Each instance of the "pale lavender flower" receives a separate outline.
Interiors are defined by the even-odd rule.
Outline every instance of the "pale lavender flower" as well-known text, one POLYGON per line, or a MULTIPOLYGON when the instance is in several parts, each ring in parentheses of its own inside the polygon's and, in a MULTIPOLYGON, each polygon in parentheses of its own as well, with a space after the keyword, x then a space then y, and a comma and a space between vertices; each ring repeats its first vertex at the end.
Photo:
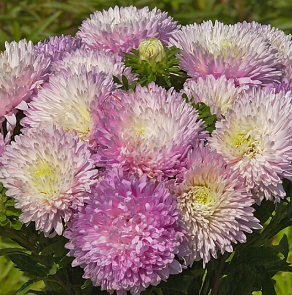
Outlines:
POLYGON ((270 25, 263 25, 253 21, 249 23, 245 21, 237 24, 245 30, 252 30, 264 36, 270 42, 271 46, 277 49, 282 63, 286 67, 283 69, 284 75, 285 78, 292 79, 292 47, 291 34, 285 34, 285 32, 270 25))
POLYGON ((111 76, 116 76, 122 82, 122 75, 126 76, 130 85, 136 79, 136 75, 131 73, 131 68, 127 67, 124 65, 122 57, 116 54, 102 50, 93 50, 84 48, 80 48, 72 52, 68 52, 63 55, 62 60, 57 61, 52 64, 52 72, 56 73, 63 70, 70 68, 71 72, 78 72, 80 65, 85 65, 88 72, 92 70, 92 67, 97 67, 99 72, 101 71, 111 76))
POLYGON ((18 42, 5 43, 5 51, 0 52, 0 125, 7 117, 7 119, 16 123, 15 114, 17 110, 25 108, 25 102, 29 101, 38 88, 48 79, 48 67, 50 63, 50 59, 41 54, 36 53, 32 41, 28 42, 24 39, 18 42))
POLYGON ((266 85, 273 82, 280 82, 283 74, 282 71, 283 67, 280 57, 276 48, 272 47, 266 38, 261 34, 251 30, 242 28, 239 24, 231 25, 225 25, 217 21, 213 25, 210 20, 201 24, 194 24, 185 26, 170 39, 170 44, 178 47, 182 50, 178 56, 181 60, 180 65, 192 78, 196 79, 200 77, 204 78, 208 75, 214 75, 215 78, 225 75, 227 79, 234 79, 237 85, 241 85, 245 84, 250 85, 266 85))
POLYGON ((246 242, 246 237, 245 232, 251 233, 253 229, 260 229, 261 227, 258 220, 254 217, 252 205, 254 201, 250 194, 247 193, 245 188, 239 179, 239 174, 228 166, 221 156, 214 151, 210 152, 209 148, 200 146, 188 153, 188 166, 186 170, 179 174, 174 190, 174 196, 178 203, 177 207, 181 214, 182 218, 182 226, 185 228, 188 235, 184 242, 191 250, 191 254, 184 257, 187 265, 192 265, 194 261, 203 260, 203 267, 212 257, 217 258, 217 252, 223 253, 233 251, 232 243, 242 243, 246 242))
POLYGON ((239 97, 240 97, 242 92, 248 88, 248 86, 241 86, 243 87, 236 86, 233 79, 228 79, 223 75, 217 79, 212 75, 208 75, 204 79, 200 77, 195 81, 190 79, 186 81, 183 87, 182 93, 185 93, 188 97, 191 103, 197 103, 202 102, 209 106, 212 114, 216 114, 217 118, 221 118, 221 115, 224 115, 228 109, 231 109, 234 101, 239 97))
POLYGON ((39 42, 35 47, 35 48, 37 52, 45 54, 47 56, 49 56, 52 62, 57 61, 62 59, 64 54, 68 52, 72 52, 81 47, 82 44, 81 39, 74 37, 61 35, 60 37, 54 36, 56 37, 50 37, 49 40, 45 40, 44 42, 39 42))
POLYGON ((226 162, 231 166, 233 170, 238 172, 247 189, 251 191, 258 204, 263 198, 279 202, 286 194, 282 184, 282 179, 285 178, 292 180, 292 135, 291 131, 292 125, 292 106, 291 102, 292 98, 291 92, 282 92, 276 93, 273 91, 267 92, 266 89, 254 89, 245 93, 241 99, 237 100, 232 109, 225 114, 226 119, 216 122, 216 128, 213 132, 209 142, 210 146, 223 156, 226 162))
POLYGON ((6 195, 13 198, 15 202, 15 207, 23 211, 19 218, 22 223, 27 224, 31 222, 35 222, 35 229, 44 232, 44 236, 62 235, 64 224, 69 221, 73 212, 83 206, 91 187, 96 181, 97 171, 94 166, 89 149, 87 144, 79 140, 77 134, 71 134, 53 126, 43 129, 27 129, 25 133, 15 137, 15 142, 11 142, 11 145, 7 145, 5 150, 0 159, 3 166, 0 166, 0 179, 6 189, 6 195))
POLYGON ((278 93, 282 91, 286 92, 291 91, 292 91, 292 79, 288 80, 287 78, 284 78, 281 83, 273 83, 269 84, 266 86, 266 90, 269 92, 270 91, 276 91, 274 92, 278 93))
POLYGON ((89 47, 95 49, 102 49, 116 53, 128 52, 133 48, 137 49, 140 42, 143 39, 154 37, 158 39, 163 43, 168 42, 169 38, 174 32, 178 30, 177 22, 175 22, 164 12, 156 8, 150 11, 148 7, 146 7, 139 9, 133 6, 127 7, 121 7, 115 6, 114 8, 110 8, 107 10, 97 11, 84 21, 76 35, 81 38, 83 43, 89 47))
POLYGON ((152 177, 173 177, 185 164, 187 151, 191 148, 195 140, 199 139, 203 139, 207 137, 207 132, 203 131, 203 121, 199 120, 197 111, 183 100, 181 95, 172 89, 168 91, 151 82, 147 87, 142 87, 137 84, 136 91, 122 92, 116 93, 117 99, 120 103, 113 104, 111 103, 99 117, 96 126, 95 138, 99 145, 96 155, 97 166, 109 168, 115 167, 120 168, 131 173, 136 171, 140 175, 145 173, 152 177))
POLYGON ((165 187, 163 182, 147 181, 146 175, 140 178, 133 175, 128 179, 120 172, 110 172, 92 191, 90 199, 80 212, 75 215, 64 234, 70 241, 64 246, 70 250, 68 255, 75 257, 71 265, 84 268, 83 278, 92 280, 94 286, 101 286, 101 290, 106 290, 112 295, 115 290, 117 295, 126 295, 128 290, 132 295, 138 295, 150 285, 157 286, 161 281, 166 281, 170 274, 176 274, 182 272, 182 266, 174 256, 184 250, 180 245, 184 232, 179 225, 179 216, 176 206, 176 202, 165 187))

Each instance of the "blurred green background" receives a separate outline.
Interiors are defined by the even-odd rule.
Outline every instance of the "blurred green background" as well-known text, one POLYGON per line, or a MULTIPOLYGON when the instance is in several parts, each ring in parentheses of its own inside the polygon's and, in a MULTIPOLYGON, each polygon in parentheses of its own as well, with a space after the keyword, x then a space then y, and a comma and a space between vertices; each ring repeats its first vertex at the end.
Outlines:
POLYGON ((24 37, 35 42, 46 39, 50 36, 58 36, 62 34, 69 35, 74 35, 83 20, 89 17, 90 14, 97 10, 107 9, 115 5, 124 6, 134 5, 140 8, 147 6, 151 8, 157 7, 164 11, 168 11, 171 16, 181 24, 186 24, 195 22, 199 23, 204 20, 213 20, 217 19, 225 23, 229 24, 244 20, 249 21, 253 20, 265 24, 270 24, 288 33, 292 32, 292 0, 180 0, 83 0, 61 0, 57 1, 45 0, 28 0, 24 1, 14 0, 2 0, 0 3, 0 50, 4 50, 4 41, 18 41, 24 37))
MULTIPOLYGON (((157 7, 165 11, 181 24, 199 23, 205 20, 218 20, 228 24, 244 21, 256 21, 263 24, 269 24, 283 30, 288 34, 292 33, 292 0, 158 0, 81 0, 61 0, 57 1, 45 0, 24 1, 14 0, 2 0, 0 3, 0 50, 3 50, 5 41, 18 41, 24 38, 31 40, 35 43, 46 39, 51 36, 70 35, 74 35, 84 19, 88 18, 90 14, 97 10, 107 9, 116 5, 121 6, 125 6, 134 5, 140 8, 147 6, 151 8, 157 7)), ((0 257, 0 295, 12 295, 28 278, 14 267, 13 263, 8 260, 4 257, 0 257)), ((292 295, 292 275, 289 273, 282 273, 275 276, 277 295, 292 295)), ((290 243, 290 249, 292 249, 292 228, 287 228, 275 238, 275 242, 281 239, 284 233, 288 235, 290 243)), ((0 249, 8 246, 11 241, 4 241, 0 239, 0 249)), ((289 262, 292 262, 292 251, 290 251, 289 262)), ((41 288, 41 283, 35 286, 36 289, 41 288)), ((254 292, 254 294, 262 294, 259 292, 254 292)))

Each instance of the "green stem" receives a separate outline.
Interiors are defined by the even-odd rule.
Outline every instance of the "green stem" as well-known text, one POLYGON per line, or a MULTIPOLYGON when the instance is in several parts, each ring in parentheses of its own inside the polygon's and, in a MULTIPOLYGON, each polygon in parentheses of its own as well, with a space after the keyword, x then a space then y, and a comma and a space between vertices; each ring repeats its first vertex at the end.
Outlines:
POLYGON ((220 279, 222 275, 223 270, 225 263, 226 260, 229 255, 229 253, 227 252, 225 252, 224 255, 221 256, 217 272, 215 274, 211 295, 217 295, 219 289, 220 279))

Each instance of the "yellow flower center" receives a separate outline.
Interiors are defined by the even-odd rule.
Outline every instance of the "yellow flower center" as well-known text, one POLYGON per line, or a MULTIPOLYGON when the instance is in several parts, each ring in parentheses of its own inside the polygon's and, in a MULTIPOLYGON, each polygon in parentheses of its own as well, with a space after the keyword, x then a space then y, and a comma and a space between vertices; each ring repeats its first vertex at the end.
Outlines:
POLYGON ((190 199, 191 200, 195 202, 200 203, 205 205, 212 202, 214 199, 212 191, 206 186, 202 185, 197 185, 199 186, 193 186, 188 192, 190 199))
POLYGON ((228 57, 226 56, 238 57, 239 53, 239 49, 238 45, 231 41, 227 39, 222 39, 220 40, 215 40, 210 44, 212 44, 209 48, 209 50, 213 55, 217 56, 221 56, 228 57))
POLYGON ((261 148, 261 141, 259 135, 256 131, 252 130, 251 130, 247 132, 238 131, 233 133, 234 135, 231 139, 230 137, 229 143, 230 145, 236 148, 241 155, 246 155, 252 158, 256 156, 260 152, 261 148))
POLYGON ((64 121, 59 124, 66 130, 73 130, 78 132, 78 135, 81 140, 87 140, 88 136, 88 134, 90 131, 90 115, 85 105, 76 105, 66 104, 64 108, 69 110, 65 112, 64 117, 64 121), (75 119, 78 118, 78 120, 75 119))
POLYGON ((134 130, 135 135, 138 136, 144 136, 146 135, 146 131, 145 127, 141 126, 137 126, 134 130))
POLYGON ((57 192, 58 183, 59 183, 58 179, 56 176, 59 174, 55 166, 48 162, 44 160, 37 160, 36 165, 33 166, 31 170, 31 177, 32 185, 36 188, 39 193, 51 196, 57 192))

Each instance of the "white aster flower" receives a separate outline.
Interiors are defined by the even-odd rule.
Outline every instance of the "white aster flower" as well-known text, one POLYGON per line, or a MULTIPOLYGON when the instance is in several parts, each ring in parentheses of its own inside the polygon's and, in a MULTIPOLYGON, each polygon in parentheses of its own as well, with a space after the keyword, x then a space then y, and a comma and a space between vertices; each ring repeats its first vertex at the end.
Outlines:
POLYGON ((194 261, 203 260, 203 266, 208 263, 212 256, 217 259, 217 252, 223 253, 233 251, 232 243, 242 243, 246 242, 246 236, 244 232, 251 233, 253 229, 260 229, 261 227, 258 220, 253 215, 254 209, 251 207, 254 201, 239 179, 239 174, 231 169, 215 151, 211 152, 208 147, 198 147, 188 153, 188 167, 178 175, 176 184, 174 190, 174 195, 178 202, 177 206, 182 216, 182 224, 189 236, 184 243, 188 246, 192 254, 182 258, 186 260, 187 265, 192 265, 194 261))
POLYGON ((80 67, 78 73, 74 73, 74 70, 68 72, 67 77, 61 73, 51 77, 48 85, 40 91, 37 97, 33 99, 29 105, 29 109, 25 113, 26 117, 21 122, 24 126, 29 127, 43 128, 50 125, 54 124, 72 132, 77 131, 80 139, 90 142, 92 129, 95 123, 95 114, 104 101, 109 98, 115 88, 112 78, 101 72, 92 71, 87 72, 85 67, 80 67))
POLYGON ((44 57, 44 54, 37 54, 33 44, 31 41, 28 42, 24 39, 18 42, 17 42, 5 43, 5 51, 0 52, 0 123, 4 121, 5 117, 14 116, 18 108, 22 109, 23 105, 20 103, 28 101, 31 97, 47 78, 47 73, 50 62, 50 57, 44 57))
POLYGON ((241 94, 244 90, 248 89, 248 86, 236 86, 233 79, 227 79, 224 75, 216 79, 213 75, 209 75, 204 79, 200 77, 196 81, 189 79, 184 85, 182 92, 186 94, 190 100, 191 103, 197 103, 202 102, 209 106, 212 114, 216 114, 217 118, 221 118, 221 114, 224 115, 228 109, 231 109, 234 102, 241 94))
POLYGON ((292 167, 291 163, 292 157, 292 115, 291 92, 267 93, 264 89, 252 89, 251 91, 244 93, 243 97, 234 104, 233 109, 227 112, 224 120, 216 121, 216 130, 213 131, 212 136, 209 140, 210 146, 223 156, 226 162, 231 165, 232 169, 239 172, 242 180, 248 190, 250 190, 258 203, 264 198, 271 200, 280 201, 286 194, 283 188, 282 179, 285 178, 292 179, 292 167))
POLYGON ((0 175, 1 181, 7 190, 6 195, 15 199, 15 207, 22 210, 20 217, 20 222, 28 224, 34 220, 36 230, 43 231, 45 236, 53 235, 57 234, 62 235, 64 224, 69 221, 73 212, 83 206, 84 202, 91 189, 91 185, 96 182, 97 171, 94 166, 89 149, 87 144, 79 140, 77 135, 66 132, 59 128, 50 126, 45 129, 27 129, 24 134, 15 137, 15 142, 11 142, 6 148, 1 158, 0 175))

